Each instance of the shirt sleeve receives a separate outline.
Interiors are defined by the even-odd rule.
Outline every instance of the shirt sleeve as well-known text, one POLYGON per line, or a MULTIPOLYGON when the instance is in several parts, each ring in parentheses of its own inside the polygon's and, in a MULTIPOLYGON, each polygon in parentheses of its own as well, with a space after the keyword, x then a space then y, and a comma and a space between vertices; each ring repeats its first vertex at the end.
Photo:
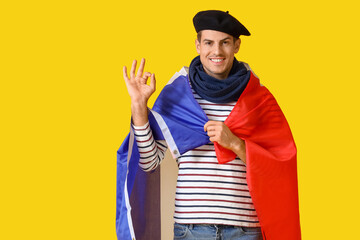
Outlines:
POLYGON ((165 140, 159 140, 155 141, 150 126, 149 121, 145 125, 141 126, 133 126, 135 136, 138 148, 140 155, 139 166, 145 171, 150 171, 156 169, 164 158, 167 147, 165 140))

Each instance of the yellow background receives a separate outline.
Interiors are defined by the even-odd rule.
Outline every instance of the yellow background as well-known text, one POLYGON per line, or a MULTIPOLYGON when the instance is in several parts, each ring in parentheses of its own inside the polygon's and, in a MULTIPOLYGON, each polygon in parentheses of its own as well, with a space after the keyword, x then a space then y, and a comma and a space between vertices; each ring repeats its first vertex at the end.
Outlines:
POLYGON ((332 1, 319 0, 290 1, 286 0, 260 1, 154 1, 3 1, 0 5, 0 59, 1 148, 0 155, 0 239, 111 239, 115 240, 115 208, 116 152, 129 129, 130 103, 122 76, 122 65, 130 66, 133 59, 147 58, 146 70, 157 73, 157 95, 171 76, 195 57, 195 32, 192 25, 192 18, 199 10, 214 9, 228 10, 250 29, 252 36, 243 37, 238 59, 248 62, 260 79, 274 94, 288 119, 298 148, 298 165, 301 220, 303 239, 354 239, 358 237, 359 195, 359 83, 359 8, 355 0, 332 1))

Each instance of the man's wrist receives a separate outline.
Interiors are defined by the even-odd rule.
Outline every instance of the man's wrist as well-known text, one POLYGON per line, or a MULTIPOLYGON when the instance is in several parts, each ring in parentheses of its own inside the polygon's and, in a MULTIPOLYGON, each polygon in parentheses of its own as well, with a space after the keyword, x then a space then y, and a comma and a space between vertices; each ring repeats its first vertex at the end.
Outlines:
POLYGON ((131 105, 132 109, 133 107, 138 108, 147 108, 147 101, 142 99, 138 99, 140 100, 131 100, 131 105))
POLYGON ((231 148, 234 153, 245 163, 246 163, 246 154, 245 141, 235 136, 234 142, 233 140, 232 143, 232 148, 231 148))
POLYGON ((243 143, 241 142, 242 140, 235 136, 234 140, 232 141, 231 148, 233 152, 237 152, 241 151, 243 143))
POLYGON ((132 121, 133 125, 138 126, 142 126, 148 122, 148 112, 147 103, 141 102, 133 102, 131 103, 132 121))

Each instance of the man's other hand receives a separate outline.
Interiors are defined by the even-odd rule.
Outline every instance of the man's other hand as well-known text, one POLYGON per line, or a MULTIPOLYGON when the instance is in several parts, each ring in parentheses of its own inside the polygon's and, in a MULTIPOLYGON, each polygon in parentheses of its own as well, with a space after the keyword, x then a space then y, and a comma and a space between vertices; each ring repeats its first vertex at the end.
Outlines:
POLYGON ((204 126, 204 130, 210 138, 211 143, 212 142, 216 142, 222 146, 223 147, 232 150, 242 161, 246 163, 246 155, 245 142, 232 133, 230 129, 223 123, 225 122, 215 121, 208 121, 204 126))

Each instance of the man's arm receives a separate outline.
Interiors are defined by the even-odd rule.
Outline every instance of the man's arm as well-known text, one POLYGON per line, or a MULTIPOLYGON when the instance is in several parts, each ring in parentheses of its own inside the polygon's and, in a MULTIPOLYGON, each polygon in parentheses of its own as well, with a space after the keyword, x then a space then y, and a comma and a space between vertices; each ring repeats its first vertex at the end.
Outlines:
POLYGON ((216 142, 222 146, 223 147, 232 150, 245 164, 246 162, 246 154, 245 141, 239 138, 231 132, 231 131, 223 122, 217 121, 208 121, 204 126, 204 131, 206 131, 212 142, 216 142))
POLYGON ((148 72, 144 73, 145 59, 142 59, 138 70, 136 74, 135 73, 137 62, 136 60, 133 61, 130 73, 130 78, 128 75, 126 65, 123 69, 123 74, 127 89, 131 99, 132 124, 140 156, 139 165, 144 171, 150 171, 156 169, 164 157, 165 152, 167 148, 166 143, 154 140, 148 121, 148 112, 147 103, 152 94, 155 92, 156 84, 155 75, 148 72), (150 76, 150 83, 148 86, 147 81, 150 76))
POLYGON ((133 126, 135 136, 140 156, 139 162, 139 166, 145 171, 151 171, 155 169, 159 166, 165 155, 165 152, 167 148, 166 142, 163 140, 155 140, 152 134, 152 132, 148 121, 144 126, 133 126))
POLYGON ((128 77, 126 65, 123 69, 123 74, 125 81, 127 89, 131 99, 131 103, 132 121, 135 126, 141 126, 145 125, 148 121, 148 112, 147 103, 151 95, 155 92, 156 86, 156 82, 155 75, 148 72, 144 72, 145 61, 144 57, 141 61, 139 68, 136 74, 135 73, 137 62, 136 60, 133 61, 130 73, 130 78, 128 77), (151 80, 149 86, 147 83, 149 76, 151 80))

